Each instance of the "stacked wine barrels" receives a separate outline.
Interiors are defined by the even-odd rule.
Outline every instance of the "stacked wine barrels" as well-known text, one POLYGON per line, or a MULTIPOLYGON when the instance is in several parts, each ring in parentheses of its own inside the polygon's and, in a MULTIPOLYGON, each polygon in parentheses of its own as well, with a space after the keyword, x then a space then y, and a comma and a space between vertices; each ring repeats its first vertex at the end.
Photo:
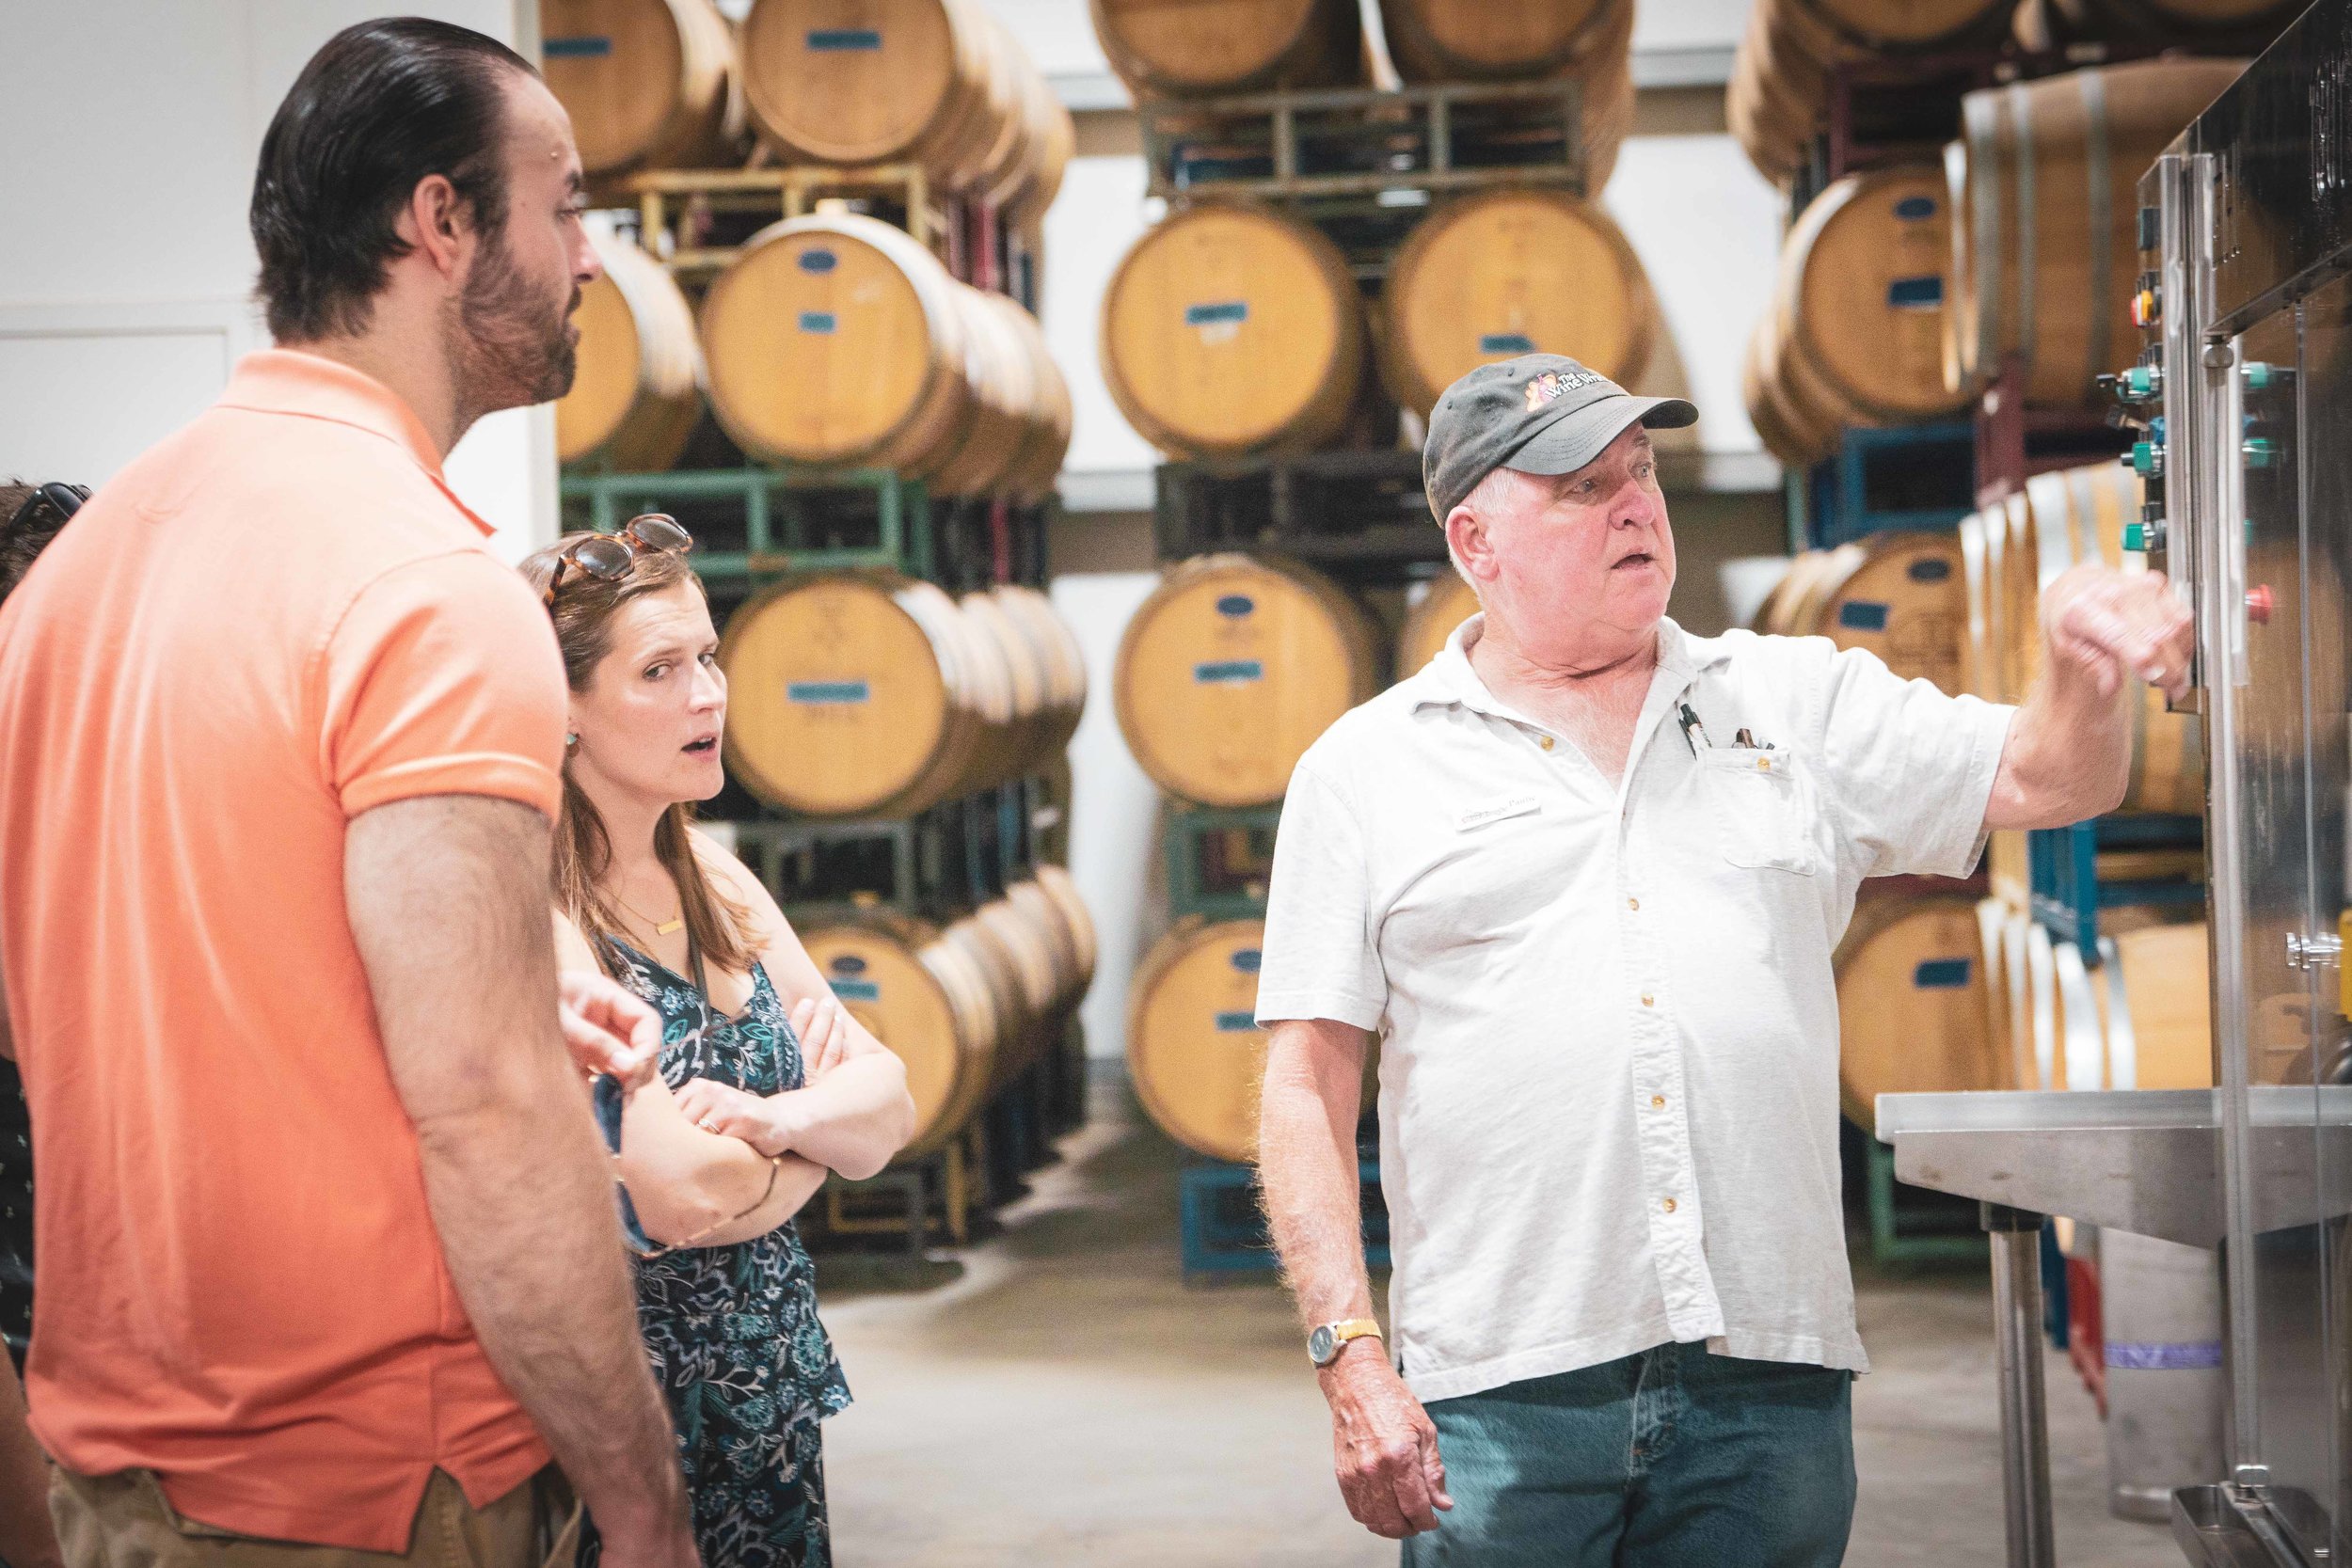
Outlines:
POLYGON ((1420 671, 1445 647, 1456 627, 1482 609, 1476 593, 1457 572, 1446 571, 1430 581, 1424 594, 1409 605, 1397 640, 1394 671, 1399 679, 1406 678, 1420 671))
POLYGON ((1378 337, 1381 379, 1398 404, 1425 416, 1446 386, 1476 365, 1535 351, 1565 354, 1622 383, 1640 377, 1661 331, 1658 307, 1639 258, 1600 206, 1554 190, 1503 188, 1440 204, 1414 229, 1394 256, 1378 307, 1378 333, 1368 331, 1364 299, 1340 249, 1313 228, 1268 207, 1207 199, 1180 210, 1142 237, 1120 264, 1104 296, 1100 354, 1106 386, 1127 421, 1162 451, 1178 457, 1215 458, 1317 450, 1347 431, 1359 406, 1371 338, 1378 337))
POLYGON ((2256 55, 2308 8, 2309 0, 2023 0, 2015 18, 2015 37, 2027 49, 2055 49, 2088 43, 2169 44, 2256 55))
POLYGON ((739 163, 746 150, 746 114, 733 27, 711 0, 542 0, 540 14, 544 79, 569 115, 583 166, 592 182, 648 167, 695 167, 739 163))
POLYGON ((1635 0, 1555 0, 1549 4, 1497 6, 1490 0, 1383 0, 1381 15, 1390 55, 1401 78, 1407 84, 1511 80, 1574 80, 1578 87, 1585 191, 1596 195, 1606 186, 1632 121, 1634 90, 1629 63, 1635 0))
MULTIPOLYGON (((1264 924, 1252 918, 1212 922, 1194 915, 1177 923, 1145 956, 1131 980, 1127 1019, 1129 1077, 1147 1114, 1170 1138, 1196 1153, 1229 1163, 1248 1163, 1256 1157, 1260 1093, 1267 1039, 1254 1020, 1264 924)), ((1368 1045, 1359 1091, 1362 1104, 1370 1105, 1377 1096, 1378 1051, 1368 1045)))
POLYGON ((787 220, 760 230, 711 284, 701 312, 712 411, 732 438, 755 458, 821 466, 877 465, 924 477, 937 493, 1040 499, 1052 489, 1070 436, 1070 396, 1033 317, 1009 300, 953 279, 932 253, 902 231, 870 218, 842 213, 787 220))
POLYGON ((564 463, 593 462, 622 470, 664 470, 677 461, 701 413, 706 372, 691 308, 667 270, 631 242, 604 234, 591 235, 604 275, 585 287, 575 321, 580 332, 574 383, 556 407, 557 452, 564 463))
POLYGON ((755 0, 741 28, 742 74, 751 120, 763 142, 786 162, 867 166, 904 162, 918 164, 946 189, 971 193, 1023 220, 1041 213, 1055 196, 1075 139, 1071 121, 1032 61, 979 0, 755 0))
POLYGON ((1750 343, 1745 389, 1751 420, 1771 451, 1794 466, 1826 457, 1843 428, 1916 422, 1950 414, 1966 404, 1969 394, 1947 385, 1952 214, 1942 171, 1931 165, 1899 166, 1847 176, 1831 183, 1805 209, 1785 241, 1772 305, 1750 343))
POLYGON ((1129 748, 1147 775, 1171 795, 1198 803, 1227 808, 1279 802, 1298 757, 1325 728, 1377 689, 1375 625, 1363 607, 1328 578, 1293 561, 1222 553, 1193 559, 1170 569, 1129 622, 1119 650, 1113 685, 1117 716, 1129 748))
POLYGON ((1413 230, 1391 261, 1379 307, 1378 358, 1385 385, 1400 405, 1426 417, 1446 387, 1477 365, 1528 352, 1561 353, 1625 386, 1642 377, 1662 327, 1658 306, 1641 261, 1614 221, 1596 203, 1556 191, 1503 188, 1442 204, 1413 230))
MULTIPOLYGON (((2140 562, 2122 549, 2123 530, 2139 517, 2140 483, 2124 468, 2103 464, 2036 476, 2001 505, 1967 516, 1959 531, 1966 627, 1964 679, 1967 689, 1994 701, 2023 702, 2040 673, 2039 597, 2042 590, 2076 563, 2095 562, 2130 572, 2140 562)), ((2201 724, 2195 715, 2167 712, 2163 694, 2149 687, 2135 697, 2131 783, 2122 808, 2126 813, 2201 815, 2205 801, 2201 724)))
POLYGON ((1774 182, 1788 182, 1802 166, 1823 119, 1831 68, 1842 62, 1884 55, 1929 54, 1998 40, 2016 0, 1755 0, 1735 61, 1724 105, 1729 128, 1758 169, 1774 182))
POLYGON ((1754 624, 1758 631, 1777 636, 1826 636, 1842 648, 1863 648, 1878 655, 1895 673, 1908 679, 1925 679, 1949 694, 1963 691, 1967 607, 1960 544, 1952 534, 1884 531, 1831 550, 1803 552, 1759 609, 1754 624))
POLYGON ((847 920, 808 927, 800 933, 812 959, 849 1012, 905 1062, 917 1126, 904 1154, 915 1158, 942 1148, 963 1128, 985 1101, 1049 1050, 1090 985, 1096 958, 1095 928, 1066 871, 1046 863, 969 915, 940 927, 885 908, 870 908, 847 920))
POLYGON ((726 750, 730 774, 768 805, 816 817, 898 816, 1033 771, 1066 748, 1087 695, 1083 661, 1074 637, 1036 590, 1003 586, 955 599, 936 586, 883 571, 797 576, 759 591, 729 615, 719 656, 732 690, 726 750))
POLYGON ((2159 58, 2078 71, 1969 94, 1963 101, 1963 136, 1947 150, 1947 173, 1952 214, 1951 308, 1947 315, 1947 382, 1956 388, 1974 392, 2013 357, 2023 360, 2026 402, 2054 408, 2084 404, 2095 395, 2095 378, 2129 357, 2136 340, 2128 311, 2139 265, 2136 227, 2138 176, 2186 124, 2240 73, 2242 60, 2159 58))
POLYGON ((1865 899, 1834 957, 1840 1003, 1840 1095, 1848 1116, 1866 1128, 1875 1125, 1874 1101, 1881 1093, 1994 1089, 2196 1088, 2213 1083, 2204 926, 2162 923, 2154 910, 2105 910, 2097 963, 2003 899, 1934 895, 1865 899))
POLYGON ((1363 44, 1358 6, 1351 0, 1089 0, 1096 35, 1111 66, 1137 99, 1183 98, 1265 89, 1347 86, 1364 80, 1363 44))

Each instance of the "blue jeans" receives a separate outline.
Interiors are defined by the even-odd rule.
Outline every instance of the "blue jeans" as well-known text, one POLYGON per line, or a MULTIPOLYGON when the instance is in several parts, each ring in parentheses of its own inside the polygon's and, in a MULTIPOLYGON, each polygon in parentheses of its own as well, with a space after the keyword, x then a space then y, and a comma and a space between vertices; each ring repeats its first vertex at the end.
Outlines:
POLYGON ((1844 1556, 1855 1497, 1849 1371, 1710 1355, 1701 1344, 1667 1344, 1613 1362, 1429 1404, 1454 1508, 1438 1515, 1439 1529, 1407 1540, 1402 1556, 1406 1568, 1835 1568, 1844 1556))

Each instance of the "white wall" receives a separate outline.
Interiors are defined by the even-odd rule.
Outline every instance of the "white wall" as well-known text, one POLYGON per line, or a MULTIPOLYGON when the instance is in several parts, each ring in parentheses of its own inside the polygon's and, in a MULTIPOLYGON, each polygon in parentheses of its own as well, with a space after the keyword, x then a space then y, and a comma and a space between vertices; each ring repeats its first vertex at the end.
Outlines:
MULTIPOLYGON (((7 150, 0 158, 0 210, 13 214, 10 244, 0 247, 0 473, 97 483, 215 400, 237 356, 268 341, 249 297, 257 267, 245 219, 259 140, 284 92, 314 50, 342 26, 395 9, 441 17, 535 50, 535 0, 410 0, 397 8, 358 0, 11 0, 0 5, 0 57, 8 70, 7 150)), ((453 486, 501 531, 501 547, 514 557, 554 529, 552 420, 546 411, 516 411, 484 420, 449 460, 453 486)))

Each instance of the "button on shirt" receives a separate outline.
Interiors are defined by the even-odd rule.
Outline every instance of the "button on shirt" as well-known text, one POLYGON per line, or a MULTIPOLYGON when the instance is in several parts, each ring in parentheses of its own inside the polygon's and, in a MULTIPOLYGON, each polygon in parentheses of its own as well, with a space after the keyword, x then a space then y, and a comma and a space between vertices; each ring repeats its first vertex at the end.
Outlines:
POLYGON ((1301 758, 1284 803, 1270 892, 1258 1020, 1330 1019, 1379 1033, 1382 1186, 1391 1217, 1392 1347, 1416 1395, 1437 1401, 1584 1367, 1676 1340, 1739 1356, 1865 1370, 1844 1245, 1838 1158, 1837 1016, 1831 957, 1866 876, 1967 873, 1981 848, 1981 821, 2012 710, 1895 677, 1875 656, 1815 639, 1689 637, 1668 620, 1622 784, 1611 784, 1574 745, 1489 694, 1466 657, 1483 624, 1473 616, 1426 669, 1341 719, 1301 758))

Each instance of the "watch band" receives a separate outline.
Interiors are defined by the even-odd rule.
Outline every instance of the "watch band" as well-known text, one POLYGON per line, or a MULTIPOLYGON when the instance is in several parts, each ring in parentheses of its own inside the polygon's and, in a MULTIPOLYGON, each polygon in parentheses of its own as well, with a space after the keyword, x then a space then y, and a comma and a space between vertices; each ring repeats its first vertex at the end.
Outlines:
POLYGON ((1319 1368, 1329 1366, 1348 1342, 1359 1338, 1383 1336, 1377 1320, 1359 1317, 1319 1325, 1309 1334, 1309 1354, 1313 1364, 1319 1368))

